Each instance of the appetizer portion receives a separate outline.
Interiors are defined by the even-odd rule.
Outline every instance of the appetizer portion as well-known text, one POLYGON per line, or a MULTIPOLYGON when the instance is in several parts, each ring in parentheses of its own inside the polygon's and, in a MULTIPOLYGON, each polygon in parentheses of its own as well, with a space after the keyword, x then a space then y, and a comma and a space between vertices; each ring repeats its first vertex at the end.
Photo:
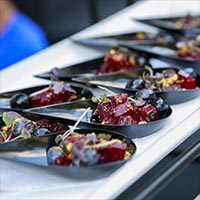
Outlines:
POLYGON ((1 127, 0 130, 0 143, 2 143, 14 141, 20 139, 24 139, 36 136, 43 136, 52 133, 54 133, 67 130, 67 127, 62 124, 57 122, 53 122, 49 120, 45 119, 34 121, 24 117, 18 113, 13 111, 8 111, 10 112, 4 112, 2 116, 2 121, 4 122, 5 126, 1 127))
POLYGON ((133 36, 133 40, 153 40, 157 37, 155 35, 151 35, 144 32, 138 32, 133 36))
POLYGON ((121 140, 116 136, 113 131, 112 134, 107 131, 89 131, 79 133, 79 129, 77 133, 76 131, 70 132, 67 131, 64 135, 57 135, 55 139, 56 146, 53 146, 47 150, 47 160, 49 165, 59 165, 80 167, 83 166, 91 166, 101 164, 109 163, 122 160, 125 160, 131 157, 135 150, 131 144, 127 143, 125 138, 121 140))
POLYGON ((136 56, 130 49, 122 47, 116 47, 107 51, 104 59, 104 63, 100 65, 99 69, 95 72, 95 73, 99 75, 109 73, 121 71, 127 71, 133 69, 139 68, 139 64, 137 61, 136 56))
POLYGON ((166 92, 173 91, 188 90, 197 88, 196 80, 191 73, 194 71, 190 68, 182 69, 163 69, 162 71, 154 73, 152 68, 148 67, 150 66, 145 66, 145 70, 141 76, 137 78, 131 80, 127 83, 126 88, 130 88, 136 90, 145 89, 143 88, 151 89, 155 91, 168 91, 166 92))
POLYGON ((142 32, 136 32, 138 33, 134 34, 132 40, 143 41, 155 41, 159 43, 165 43, 163 44, 170 43, 174 42, 175 38, 174 40, 174 36, 166 32, 160 32, 157 34, 156 35, 154 34, 142 32))
POLYGON ((42 106, 59 103, 68 102, 72 101, 77 99, 77 93, 70 85, 63 82, 54 82, 53 84, 43 90, 30 95, 32 104, 32 107, 37 107, 42 106))
MULTIPOLYGON (((165 124, 172 113, 172 109, 168 104, 164 102, 162 98, 156 97, 154 92, 150 89, 146 89, 141 91, 135 92, 130 92, 123 90, 121 90, 125 92, 117 94, 113 92, 112 96, 107 96, 105 93, 100 96, 94 96, 90 99, 68 103, 61 104, 44 107, 35 108, 30 110, 31 112, 38 113, 48 113, 48 115, 54 116, 58 113, 63 113, 70 124, 74 123, 80 116, 83 112, 90 108, 86 116, 82 118, 80 123, 80 127, 97 128, 116 131, 121 133, 131 138, 137 138, 145 136, 150 134, 160 129, 165 124), (135 93, 134 97, 128 97, 127 92, 131 95, 135 93)), ((121 91, 115 90, 117 92, 121 91)))
POLYGON ((168 115, 169 105, 164 102, 162 98, 157 98, 155 94, 152 90, 148 89, 144 89, 137 92, 136 93, 134 98, 130 97, 125 93, 120 93, 113 96, 107 97, 106 94, 102 95, 101 98, 92 98, 97 104, 96 108, 93 112, 91 121, 95 123, 107 124, 114 125, 120 125, 143 124, 151 122, 156 121, 165 117, 168 115))
POLYGON ((193 16, 189 14, 188 13, 185 17, 181 18, 180 18, 174 22, 174 25, 177 29, 190 28, 200 27, 200 17, 193 16))
POLYGON ((47 105, 59 103, 68 102, 75 100, 78 98, 76 90, 75 90, 68 84, 64 82, 54 81, 56 82, 53 82, 47 87, 41 90, 36 92, 29 95, 28 95, 24 93, 17 93, 11 97, 10 102, 11 108, 19 108, 24 109, 32 107, 46 106, 47 105))
POLYGON ((189 60, 193 60, 200 61, 200 35, 198 35, 194 40, 184 41, 177 42, 176 46, 178 50, 178 55, 181 59, 182 58, 189 60))
POLYGON ((163 31, 150 32, 140 31, 127 33, 121 34, 117 34, 99 37, 89 38, 84 39, 80 39, 74 40, 75 42, 86 45, 95 46, 111 47, 118 46, 122 44, 130 42, 134 45, 141 44, 156 42, 167 44, 165 43, 171 43, 175 41, 175 36, 169 33, 162 30, 163 31))

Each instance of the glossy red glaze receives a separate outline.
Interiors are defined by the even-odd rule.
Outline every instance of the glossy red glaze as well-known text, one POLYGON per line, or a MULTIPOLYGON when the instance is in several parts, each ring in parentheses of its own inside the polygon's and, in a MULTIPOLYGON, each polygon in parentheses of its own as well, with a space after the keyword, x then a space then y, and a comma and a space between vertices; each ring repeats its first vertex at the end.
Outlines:
POLYGON ((197 87, 196 84, 196 80, 190 75, 182 70, 179 70, 178 73, 178 80, 181 80, 182 81, 181 86, 182 88, 189 89, 195 89, 197 87))

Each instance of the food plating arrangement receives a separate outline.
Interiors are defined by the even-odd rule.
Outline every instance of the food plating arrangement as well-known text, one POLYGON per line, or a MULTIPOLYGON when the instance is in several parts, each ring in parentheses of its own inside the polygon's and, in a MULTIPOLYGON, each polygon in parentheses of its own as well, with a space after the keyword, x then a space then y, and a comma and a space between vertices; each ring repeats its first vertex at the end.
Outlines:
MULTIPOLYGON (((107 130, 106 126, 111 125, 127 126, 128 125, 142 125, 150 122, 159 121, 169 116, 171 112, 169 106, 162 97, 156 96, 157 92, 165 92, 195 90, 199 90, 198 75, 193 68, 167 68, 158 70, 150 64, 151 56, 147 54, 142 56, 145 60, 142 65, 139 61, 141 57, 141 52, 130 48, 126 48, 127 39, 123 46, 112 46, 106 52, 104 57, 95 68, 91 69, 91 75, 84 79, 84 75, 81 83, 81 73, 79 78, 70 83, 61 81, 59 76, 63 73, 62 69, 53 69, 48 78, 52 80, 49 86, 44 86, 2 93, 0 95, 0 100, 7 98, 10 105, 6 108, 20 110, 31 109, 27 112, 37 111, 41 114, 45 113, 39 107, 48 109, 49 104, 51 109, 53 104, 57 105, 73 101, 75 103, 69 104, 72 108, 76 105, 80 104, 78 100, 90 100, 94 103, 89 123, 91 129, 93 124, 101 124, 101 128, 107 130), (130 77, 126 82, 124 90, 116 93, 105 87, 99 96, 94 96, 91 91, 97 89, 88 87, 91 80, 99 80, 112 82, 112 76, 116 76, 122 78, 125 73, 130 77), (126 94, 126 89, 134 91, 130 97, 130 92, 126 94), (143 71, 139 74, 138 70, 143 71)), ((70 132, 70 134, 57 135, 55 145, 47 151, 47 159, 49 164, 64 165, 75 165, 80 166, 122 160, 130 157, 126 143, 118 139, 113 139, 109 133, 103 131, 99 134, 94 132, 90 133, 84 133, 70 132)), ((62 124, 57 122, 51 122, 45 118, 35 121, 26 118, 14 111, 3 112, 2 119, 5 125, 1 127, 0 143, 11 142, 20 139, 24 139, 36 136, 50 135, 62 131, 66 131, 66 127, 62 124)), ((170 45, 178 36, 174 34, 166 31, 153 36, 143 32, 138 32, 129 40, 143 41, 142 46, 149 45, 149 41, 170 45)), ((178 54, 181 58, 198 60, 199 48, 199 34, 193 39, 185 39, 185 42, 177 41, 178 54)), ((180 29, 195 26, 198 21, 187 15, 184 19, 179 19, 174 23, 174 27, 180 29)), ((81 68, 81 63, 76 67, 81 68)), ((71 107, 68 111, 66 108, 66 113, 70 111, 71 107)), ((96 88, 101 87, 95 84, 96 88)), ((120 36, 116 40, 120 41, 120 36)), ((178 37, 183 40, 184 37, 178 37)), ((109 41, 109 36, 106 40, 109 41)))
POLYGON ((16 112, 12 111, 7 111, 9 112, 3 112, 2 118, 2 122, 4 122, 5 126, 1 127, 0 134, 1 132, 0 139, 0 143, 3 143, 10 142, 22 139, 25 139, 36 136, 42 136, 50 134, 59 132, 66 131, 67 127, 60 123, 55 121, 54 122, 47 119, 42 118, 36 121, 23 117, 22 115, 16 112))
POLYGON ((69 134, 57 135, 55 141, 57 146, 53 146, 47 150, 47 155, 48 165, 55 165, 74 166, 78 167, 83 166, 90 166, 100 164, 104 164, 128 159, 132 156, 134 149, 125 139, 121 140, 113 137, 116 137, 117 135, 111 134, 104 132, 100 133, 95 133, 95 131, 89 133, 83 133, 73 132, 69 134))
MULTIPOLYGON (((66 176, 75 176, 79 178, 88 178, 99 179, 112 174, 118 169, 133 159, 140 147, 139 141, 157 134, 165 128, 176 116, 173 106, 188 102, 200 97, 200 16, 187 15, 182 17, 149 19, 145 20, 134 19, 140 23, 150 25, 157 28, 156 33, 137 31, 130 33, 75 40, 71 42, 92 47, 106 47, 101 57, 68 66, 58 68, 53 66, 46 72, 34 75, 41 80, 46 78, 47 84, 0 93, 0 153, 12 151, 25 151, 36 152, 40 147, 46 155, 42 157, 46 161, 44 165, 36 162, 30 163, 30 158, 25 158, 22 162, 42 166, 56 172, 62 171, 66 176), (167 66, 163 67, 154 63, 155 59, 166 62, 167 66)), ((17 156, 12 158, 17 160, 17 156)))
POLYGON ((190 68, 182 69, 164 69, 160 72, 156 72, 154 75, 153 69, 147 66, 145 67, 146 71, 143 73, 141 78, 139 78, 132 80, 131 81, 127 86, 128 87, 138 90, 146 88, 151 89, 155 91, 171 91, 184 90, 195 89, 197 88, 196 79, 190 73, 194 71, 190 68))

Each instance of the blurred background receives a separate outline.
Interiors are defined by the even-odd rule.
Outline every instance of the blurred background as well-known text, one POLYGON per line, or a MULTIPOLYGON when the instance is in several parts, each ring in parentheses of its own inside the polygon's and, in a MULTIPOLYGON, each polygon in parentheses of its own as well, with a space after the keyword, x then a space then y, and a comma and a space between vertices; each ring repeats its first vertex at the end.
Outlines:
POLYGON ((0 0, 0 70, 1 70, 19 61, 40 51, 53 44, 86 28, 108 16, 140 0, 66 0, 0 0))
POLYGON ((140 0, 55 0, 22 0, 13 0, 18 7, 18 8, 31 18, 42 27, 48 39, 50 44, 52 44, 61 40, 87 27, 120 10, 140 0))

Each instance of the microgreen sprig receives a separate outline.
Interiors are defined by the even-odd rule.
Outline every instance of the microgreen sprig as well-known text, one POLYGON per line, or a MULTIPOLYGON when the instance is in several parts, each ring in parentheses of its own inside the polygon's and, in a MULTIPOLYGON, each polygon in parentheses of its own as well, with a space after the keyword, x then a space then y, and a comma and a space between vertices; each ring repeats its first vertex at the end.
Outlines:
MULTIPOLYGON (((139 99, 137 100, 130 97, 128 97, 129 100, 135 104, 133 105, 140 106, 144 105, 145 101, 143 99, 139 99)), ((114 92, 107 88, 100 86, 96 86, 99 88, 113 95, 117 95, 118 94, 114 92)))

